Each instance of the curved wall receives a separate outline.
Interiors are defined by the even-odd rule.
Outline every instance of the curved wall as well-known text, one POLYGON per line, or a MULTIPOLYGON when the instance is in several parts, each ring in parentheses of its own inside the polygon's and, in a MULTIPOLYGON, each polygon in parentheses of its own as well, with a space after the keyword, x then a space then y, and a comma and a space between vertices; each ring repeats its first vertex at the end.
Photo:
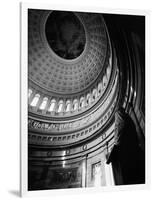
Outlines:
MULTIPOLYGON (((114 137, 115 129, 114 115, 118 107, 123 106, 126 112, 130 115, 134 122, 138 133, 139 144, 142 148, 144 150, 144 103, 144 92, 139 88, 144 87, 144 67, 141 63, 139 44, 136 43, 136 35, 128 33, 126 28, 124 27, 111 17, 103 15, 109 31, 109 35, 111 39, 112 55, 112 60, 108 60, 111 65, 112 62, 112 69, 109 81, 103 95, 96 99, 95 100, 95 104, 83 107, 81 113, 79 106, 75 113, 72 109, 67 115, 65 112, 67 108, 67 98, 64 97, 63 101, 55 96, 56 104, 61 105, 57 102, 65 102, 64 106, 65 108, 62 113, 58 112, 59 108, 53 113, 47 113, 47 106, 45 111, 39 111, 38 107, 42 105, 42 98, 47 97, 49 102, 53 100, 46 93, 43 97, 40 93, 41 99, 40 104, 32 109, 29 104, 29 114, 28 125, 29 133, 28 137, 29 145, 29 177, 35 175, 33 179, 29 178, 29 190, 38 189, 65 188, 102 186, 115 184, 113 178, 112 170, 111 166, 106 164, 106 161, 111 153, 115 143, 114 137), (113 28, 114 23, 117 25, 113 28)), ((73 98, 70 98, 71 106, 76 98, 82 106, 82 100, 80 103, 80 98, 76 97, 71 94, 73 98)), ((88 94, 93 94, 93 90, 92 90, 85 93, 84 97, 87 98, 88 94)), ((36 95, 38 92, 36 88, 31 87, 36 95)), ((94 87, 98 91, 98 83, 94 87)))

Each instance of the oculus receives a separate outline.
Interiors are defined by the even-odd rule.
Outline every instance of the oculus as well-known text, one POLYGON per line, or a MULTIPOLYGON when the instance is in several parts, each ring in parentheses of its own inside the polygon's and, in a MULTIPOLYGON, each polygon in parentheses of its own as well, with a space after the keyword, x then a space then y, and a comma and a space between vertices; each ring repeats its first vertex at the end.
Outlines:
POLYGON ((74 59, 80 56, 84 50, 86 41, 86 39, 84 27, 82 23, 78 17, 72 12, 64 12, 54 11, 52 12, 51 12, 47 19, 45 27, 45 32, 48 43, 51 49, 59 56, 64 59, 74 59))

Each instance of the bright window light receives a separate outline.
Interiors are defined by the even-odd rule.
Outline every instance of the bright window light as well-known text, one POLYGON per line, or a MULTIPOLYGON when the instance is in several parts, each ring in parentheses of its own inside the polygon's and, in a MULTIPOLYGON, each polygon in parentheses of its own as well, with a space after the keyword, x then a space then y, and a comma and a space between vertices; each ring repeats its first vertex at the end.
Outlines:
POLYGON ((75 112, 76 109, 77 111, 78 109, 78 100, 74 100, 74 108, 73 106, 75 112))
POLYGON ((48 111, 50 112, 54 111, 56 105, 56 101, 54 99, 53 101, 52 99, 51 104, 48 111))
POLYGON ((71 105, 72 104, 68 103, 66 108, 66 112, 69 112, 71 109, 71 105))
POLYGON ((40 106, 40 109, 43 110, 44 110, 47 104, 48 99, 49 98, 45 97, 42 102, 40 106))
POLYGON ((40 96, 39 94, 36 94, 32 101, 30 105, 34 107, 36 106, 39 100, 40 96))
POLYGON ((58 113, 62 112, 63 108, 63 103, 60 103, 58 109, 57 113, 58 111, 58 113))

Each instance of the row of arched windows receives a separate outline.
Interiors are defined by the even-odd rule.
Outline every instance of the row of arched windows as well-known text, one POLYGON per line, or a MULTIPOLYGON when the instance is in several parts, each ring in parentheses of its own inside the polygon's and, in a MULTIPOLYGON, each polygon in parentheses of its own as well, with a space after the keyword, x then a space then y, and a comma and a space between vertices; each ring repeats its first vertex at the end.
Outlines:
POLYGON ((50 112, 61 113, 65 113, 79 111, 90 106, 95 102, 98 100, 98 99, 103 93, 106 87, 110 76, 111 70, 111 65, 109 65, 110 67, 107 68, 106 73, 103 77, 102 81, 98 83, 97 87, 93 89, 93 90, 84 96, 81 96, 78 100, 77 98, 73 100, 72 99, 68 99, 67 101, 62 100, 64 99, 58 100, 54 99, 56 98, 50 99, 47 97, 42 98, 39 93, 35 93, 35 95, 31 88, 28 91, 29 105, 38 109, 43 110, 50 112))

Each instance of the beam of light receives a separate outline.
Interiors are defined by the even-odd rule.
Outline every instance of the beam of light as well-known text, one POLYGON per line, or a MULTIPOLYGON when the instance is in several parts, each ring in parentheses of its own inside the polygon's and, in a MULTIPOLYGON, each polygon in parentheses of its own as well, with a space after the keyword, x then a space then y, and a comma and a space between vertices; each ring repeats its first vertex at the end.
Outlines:
POLYGON ((40 96, 39 94, 36 94, 32 101, 30 105, 34 107, 36 106, 39 100, 40 96))

